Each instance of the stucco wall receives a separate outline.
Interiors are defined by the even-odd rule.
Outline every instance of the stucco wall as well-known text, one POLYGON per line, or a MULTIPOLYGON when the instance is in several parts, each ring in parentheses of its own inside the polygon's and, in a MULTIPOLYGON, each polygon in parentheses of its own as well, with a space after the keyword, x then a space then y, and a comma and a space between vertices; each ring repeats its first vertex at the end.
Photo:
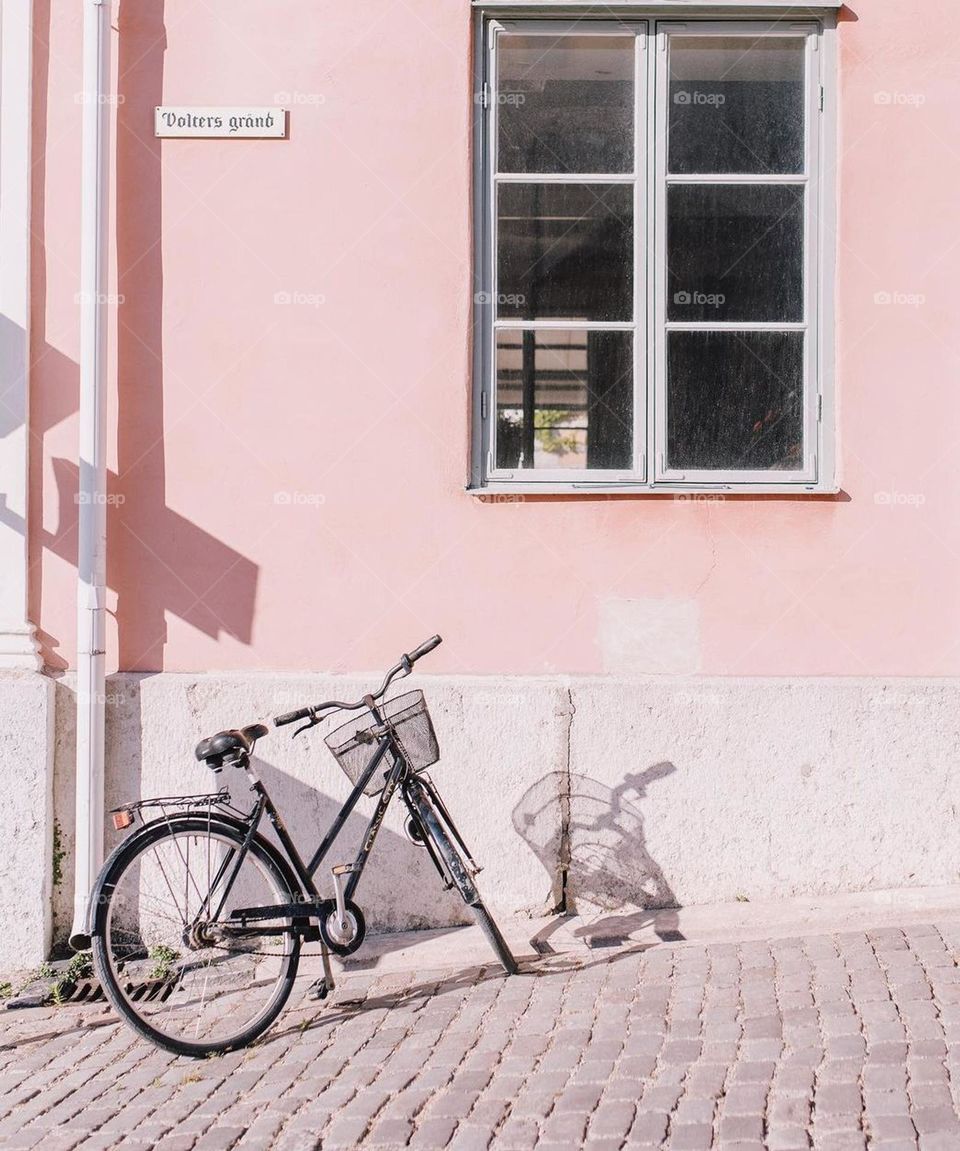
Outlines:
POLYGON ((4 775, 0 801, 0 833, 3 843, 0 865, 0 971, 34 966, 47 958, 52 931, 52 898, 56 881, 63 885, 63 845, 54 831, 54 683, 40 674, 5 671, 0 672, 0 766, 4 775))
MULTIPOLYGON (((545 911, 564 903, 587 914, 632 908, 951 884, 960 881, 960 774, 960 681, 795 680, 417 677, 431 704, 442 755, 433 775, 483 870, 479 882, 491 906, 502 912, 545 911)), ((108 690, 108 805, 143 796, 200 792, 230 783, 237 801, 245 795, 240 776, 213 776, 192 758, 196 741, 220 728, 264 719, 309 700, 359 693, 363 681, 293 676, 164 676, 113 676, 108 690)), ((451 924, 464 918, 459 900, 443 890, 427 859, 404 838, 398 804, 387 822, 357 897, 373 927, 396 928, 451 924)), ((259 746, 258 766, 299 843, 313 845, 348 791, 346 780, 322 743, 320 728, 291 742, 288 729, 272 732, 259 746)), ((57 935, 67 933, 71 911, 73 700, 68 685, 59 685, 57 709, 56 803, 68 853, 56 903, 57 935)), ((346 842, 354 846, 373 804, 365 799, 349 824, 346 842)), ((351 852, 334 848, 330 863, 351 859, 351 852)))
MULTIPOLYGON (((742 498, 707 502, 644 497, 532 499, 481 504, 464 493, 469 435, 471 22, 467 0, 327 5, 246 0, 118 0, 114 32, 116 209, 111 424, 110 660, 122 669, 351 671, 380 665, 434 630, 449 639, 430 664, 434 672, 512 674, 676 672, 715 675, 950 675, 960 673, 960 481, 954 454, 960 395, 954 383, 960 301, 956 288, 957 44, 960 9, 948 0, 873 0, 844 9, 841 19, 838 278, 839 450, 843 494, 837 499, 742 498), (154 141, 155 103, 276 103, 292 107, 288 141, 154 141)), ((72 660, 75 545, 80 7, 37 0, 34 222, 33 425, 44 444, 34 463, 32 614, 41 622, 47 664, 58 669, 72 660)))

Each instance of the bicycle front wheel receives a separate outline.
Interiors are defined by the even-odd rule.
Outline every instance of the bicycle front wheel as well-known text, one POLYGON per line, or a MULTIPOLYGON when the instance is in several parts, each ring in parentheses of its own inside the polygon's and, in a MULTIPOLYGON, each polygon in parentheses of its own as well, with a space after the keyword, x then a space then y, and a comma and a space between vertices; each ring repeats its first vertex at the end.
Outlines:
POLYGON ((93 942, 97 974, 112 1005, 133 1028, 156 1045, 177 1054, 203 1056, 246 1045, 270 1027, 291 992, 299 963, 300 939, 290 920, 273 919, 241 928, 229 918, 233 909, 266 907, 296 901, 297 895, 268 844, 255 838, 241 860, 242 832, 198 815, 148 825, 111 859, 102 886, 101 906, 93 942))
POLYGON ((472 877, 471 870, 447 828, 444 820, 432 801, 429 792, 418 779, 414 778, 407 786, 406 796, 411 814, 430 843, 434 857, 438 858, 451 884, 457 888, 507 974, 515 974, 518 969, 517 962, 496 923, 483 903, 472 877))

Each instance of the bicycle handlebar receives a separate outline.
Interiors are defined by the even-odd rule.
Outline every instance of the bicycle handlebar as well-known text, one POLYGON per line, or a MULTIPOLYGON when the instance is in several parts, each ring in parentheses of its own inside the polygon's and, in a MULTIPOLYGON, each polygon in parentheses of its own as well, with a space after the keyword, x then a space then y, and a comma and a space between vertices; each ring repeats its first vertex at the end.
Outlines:
POLYGON ((305 719, 315 720, 319 713, 326 711, 345 710, 357 710, 368 705, 367 701, 381 698, 393 680, 399 675, 408 675, 417 661, 440 645, 442 639, 440 635, 435 635, 406 654, 402 655, 400 661, 387 672, 378 690, 356 702, 348 702, 333 700, 302 708, 274 717, 274 725, 280 727, 305 719))
POLYGON ((415 663, 423 656, 434 650, 438 646, 442 643, 442 639, 440 635, 435 635, 422 643, 411 652, 407 654, 405 658, 409 660, 411 664, 415 663))
POLYGON ((299 709, 274 717, 273 721, 275 726, 283 726, 312 716, 312 708, 308 707, 299 709))

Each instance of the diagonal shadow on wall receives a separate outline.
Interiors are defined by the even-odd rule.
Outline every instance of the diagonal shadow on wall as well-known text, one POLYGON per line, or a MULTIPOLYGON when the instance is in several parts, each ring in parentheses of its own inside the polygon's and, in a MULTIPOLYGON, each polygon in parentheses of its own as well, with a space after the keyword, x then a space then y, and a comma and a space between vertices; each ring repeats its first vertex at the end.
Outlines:
MULTIPOLYGON (((163 0, 146 4, 122 0, 118 16, 116 151, 118 306, 117 472, 108 479, 108 585, 117 592, 116 621, 121 669, 156 671, 163 668, 167 612, 214 638, 224 634, 250 644, 259 568, 250 559, 167 506, 164 449, 162 207, 160 141, 152 136, 153 107, 162 102, 165 33, 163 0)), ((31 618, 41 621, 43 555, 50 552, 74 566, 77 562, 78 468, 70 459, 53 459, 58 513, 55 529, 43 527, 44 441, 49 430, 78 411, 79 365, 47 342, 47 261, 57 258, 47 251, 44 226, 47 195, 46 146, 51 0, 36 0, 34 19, 34 125, 31 363, 35 381, 31 403, 30 485, 33 509, 29 526, 31 618)), ((41 630, 39 635, 44 663, 50 670, 65 670, 68 664, 58 650, 59 638, 41 630)), ((0 493, 0 524, 22 533, 29 528, 0 493)), ((0 422, 0 433, 9 434, 17 429, 0 422)))
MULTIPOLYGON (((162 103, 165 43, 164 0, 121 0, 117 12, 117 104, 115 146, 117 294, 117 471, 107 476, 108 586, 117 593, 116 617, 119 667, 148 673, 163 670, 168 615, 179 618, 215 640, 225 635, 250 644, 259 572, 256 563, 166 504, 163 332, 162 185, 160 142, 153 137, 153 106, 162 103)), ((34 156, 32 197, 31 298, 30 524, 0 495, 0 524, 27 535, 30 567, 29 616, 43 625, 43 565, 48 554, 77 566, 78 466, 69 458, 52 458, 47 442, 52 429, 75 415, 79 402, 79 367, 55 346, 60 335, 48 333, 48 266, 62 265, 63 257, 47 245, 47 198, 79 194, 79 186, 50 187, 47 138, 52 0, 34 0, 34 156), (44 485, 51 481, 55 489, 56 521, 52 530, 44 527, 44 485)), ((74 766, 73 698, 67 680, 57 683, 56 808, 63 868, 54 903, 58 937, 70 922, 70 893, 73 884, 74 766)), ((108 805, 139 791, 142 769, 141 741, 127 739, 125 733, 142 731, 139 692, 127 693, 107 681, 107 759, 123 760, 122 794, 117 798, 108 779, 108 805)), ((38 632, 44 664, 51 671, 66 671, 68 663, 59 650, 61 638, 41 628, 38 632)), ((70 290, 58 273, 58 292, 70 290)), ((78 102, 74 119, 78 131, 81 107, 78 102)), ((17 429, 1 425, 7 435, 17 429)))

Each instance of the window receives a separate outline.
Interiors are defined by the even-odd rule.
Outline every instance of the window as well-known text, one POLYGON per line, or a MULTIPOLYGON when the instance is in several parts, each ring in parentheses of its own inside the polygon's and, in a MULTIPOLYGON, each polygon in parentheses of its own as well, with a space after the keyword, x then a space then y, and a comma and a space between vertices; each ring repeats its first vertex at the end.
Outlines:
POLYGON ((488 20, 484 26, 480 91, 476 324, 477 400, 473 485, 483 490, 521 485, 535 490, 630 489, 832 490, 832 454, 827 425, 831 353, 821 338, 829 299, 823 283, 826 197, 821 175, 824 40, 818 23, 715 21, 662 22, 652 19, 633 21, 488 20))

